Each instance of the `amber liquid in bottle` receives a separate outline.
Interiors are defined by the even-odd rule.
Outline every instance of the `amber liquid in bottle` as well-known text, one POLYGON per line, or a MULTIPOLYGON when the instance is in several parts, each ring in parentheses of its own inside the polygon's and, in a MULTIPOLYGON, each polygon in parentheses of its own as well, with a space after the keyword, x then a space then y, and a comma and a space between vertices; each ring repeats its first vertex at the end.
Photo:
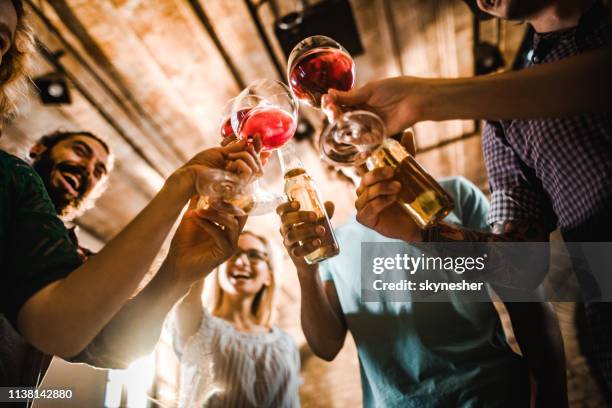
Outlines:
POLYGON ((339 247, 334 234, 333 229, 324 207, 317 189, 313 181, 303 168, 295 168, 286 172, 284 177, 285 183, 285 192, 289 200, 300 202, 300 211, 312 211, 316 213, 317 217, 317 223, 325 228, 325 235, 321 237, 322 245, 317 249, 311 253, 305 256, 305 261, 309 264, 314 264, 339 254, 339 247))
POLYGON ((402 208, 412 217, 419 227, 425 229, 431 227, 444 218, 453 210, 454 206, 452 198, 441 187, 398 142, 392 139, 385 139, 382 145, 374 151, 365 164, 370 169, 386 166, 390 166, 395 169, 394 179, 402 183, 402 188, 398 196, 398 200, 402 208))

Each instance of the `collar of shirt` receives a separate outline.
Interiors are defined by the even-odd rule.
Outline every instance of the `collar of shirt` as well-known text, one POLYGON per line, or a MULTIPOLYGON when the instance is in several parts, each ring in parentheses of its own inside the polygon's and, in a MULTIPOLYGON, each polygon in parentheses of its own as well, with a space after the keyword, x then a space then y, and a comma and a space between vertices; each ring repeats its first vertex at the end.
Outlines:
POLYGON ((610 14, 608 10, 600 1, 596 1, 589 10, 582 15, 577 26, 568 29, 547 33, 539 33, 535 32, 533 38, 533 52, 531 58, 530 65, 538 64, 544 61, 552 49, 557 45, 561 43, 575 42, 579 48, 584 48, 583 44, 586 37, 591 31, 607 19, 610 19, 610 14))

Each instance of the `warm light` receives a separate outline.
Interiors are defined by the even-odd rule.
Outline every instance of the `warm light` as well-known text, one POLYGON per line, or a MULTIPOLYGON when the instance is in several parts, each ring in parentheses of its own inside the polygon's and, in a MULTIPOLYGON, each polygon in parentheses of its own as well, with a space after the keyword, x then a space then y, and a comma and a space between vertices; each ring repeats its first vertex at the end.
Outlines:
POLYGON ((125 387, 127 394, 128 407, 133 408, 147 408, 148 395, 155 373, 155 356, 152 354, 134 361, 126 370, 109 370, 105 401, 105 408, 117 408, 121 405, 122 389, 125 387))

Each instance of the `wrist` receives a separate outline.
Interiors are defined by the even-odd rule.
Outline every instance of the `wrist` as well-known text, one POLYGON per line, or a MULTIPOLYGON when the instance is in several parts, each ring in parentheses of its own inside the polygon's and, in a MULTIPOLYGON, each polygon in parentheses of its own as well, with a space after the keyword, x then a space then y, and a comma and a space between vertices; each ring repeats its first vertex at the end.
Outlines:
POLYGON ((318 264, 309 265, 308 264, 304 265, 296 266, 299 281, 312 281, 318 279, 318 269, 319 271, 318 264))
POLYGON ((166 180, 162 189, 170 192, 174 196, 181 200, 183 203, 189 200, 195 193, 195 178, 193 174, 190 170, 184 167, 181 167, 173 172, 166 180))
POLYGON ((193 283, 193 280, 185 278, 185 274, 179 273, 178 269, 171 255, 166 257, 155 278, 158 279, 158 284, 173 297, 181 297, 188 291, 193 283))
POLYGON ((442 120, 438 118, 443 116, 444 106, 443 95, 449 92, 443 81, 439 79, 419 78, 408 77, 405 88, 408 99, 410 103, 409 109, 414 117, 414 123, 418 122, 432 120, 442 120))
POLYGON ((420 92, 423 99, 423 111, 421 120, 442 121, 456 119, 462 119, 465 115, 460 112, 465 104, 464 97, 465 87, 462 79, 425 79, 421 87, 420 92))

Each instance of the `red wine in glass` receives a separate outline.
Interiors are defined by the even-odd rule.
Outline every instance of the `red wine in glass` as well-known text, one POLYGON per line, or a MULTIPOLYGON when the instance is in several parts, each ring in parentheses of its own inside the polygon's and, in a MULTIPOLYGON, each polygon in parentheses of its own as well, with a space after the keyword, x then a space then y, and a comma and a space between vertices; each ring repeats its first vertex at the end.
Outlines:
POLYGON ((290 87, 297 98, 313 107, 320 107, 321 101, 321 97, 331 89, 346 91, 350 90, 354 84, 354 63, 350 55, 339 49, 329 48, 316 48, 307 52, 296 61, 290 71, 289 76, 290 87))
MULTIPOLYGON (((220 133, 223 139, 228 137, 235 138, 235 134, 231 122, 231 114, 223 122, 220 133)), ((237 116, 238 121, 241 122, 245 116, 251 109, 250 108, 246 108, 238 111, 237 116)))
POLYGON ((292 116, 284 110, 270 106, 264 106, 247 110, 243 118, 240 122, 239 134, 241 138, 248 140, 252 139, 255 135, 260 134, 263 149, 268 151, 273 150, 282 146, 294 135, 296 128, 296 122, 292 116))

